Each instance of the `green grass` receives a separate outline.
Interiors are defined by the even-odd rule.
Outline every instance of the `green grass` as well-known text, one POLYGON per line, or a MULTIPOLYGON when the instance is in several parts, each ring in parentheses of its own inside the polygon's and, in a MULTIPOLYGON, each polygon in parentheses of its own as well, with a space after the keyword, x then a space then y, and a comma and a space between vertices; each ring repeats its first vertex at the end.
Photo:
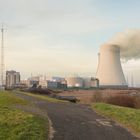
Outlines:
POLYGON ((68 101, 56 99, 54 98, 52 98, 48 96, 36 94, 24 92, 19 92, 19 93, 28 95, 29 96, 36 97, 50 102, 59 103, 67 103, 68 101))
POLYGON ((28 106, 28 103, 26 102, 22 99, 16 97, 16 96, 9 92, 0 92, 0 140, 46 140, 48 136, 48 119, 46 118, 41 118, 32 114, 24 112, 15 108, 15 105, 23 105, 23 104, 28 106))
POLYGON ((126 127, 137 135, 140 135, 140 110, 138 109, 134 109, 125 107, 121 107, 113 105, 102 103, 95 103, 97 104, 92 104, 92 108, 99 113, 116 121, 126 127))

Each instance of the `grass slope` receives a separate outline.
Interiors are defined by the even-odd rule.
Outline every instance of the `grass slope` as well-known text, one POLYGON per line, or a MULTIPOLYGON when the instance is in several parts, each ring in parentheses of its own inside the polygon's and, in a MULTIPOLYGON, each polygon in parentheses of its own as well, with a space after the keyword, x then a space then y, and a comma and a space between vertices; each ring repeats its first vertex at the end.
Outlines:
POLYGON ((36 97, 50 102, 59 103, 68 103, 68 101, 56 99, 54 98, 52 98, 46 95, 41 95, 33 93, 21 92, 18 93, 29 95, 28 96, 36 97))
POLYGON ((136 109, 129 108, 125 107, 121 107, 113 105, 102 103, 95 103, 97 104, 92 104, 92 108, 101 114, 106 116, 118 122, 128 128, 133 132, 138 135, 140 135, 140 110, 136 109))
POLYGON ((21 104, 28 105, 23 99, 18 98, 11 93, 9 92, 7 92, 3 91, 5 92, 0 92, 0 140, 46 140, 48 136, 48 119, 46 118, 41 118, 32 114, 21 111, 14 108, 14 104, 15 105, 21 104))

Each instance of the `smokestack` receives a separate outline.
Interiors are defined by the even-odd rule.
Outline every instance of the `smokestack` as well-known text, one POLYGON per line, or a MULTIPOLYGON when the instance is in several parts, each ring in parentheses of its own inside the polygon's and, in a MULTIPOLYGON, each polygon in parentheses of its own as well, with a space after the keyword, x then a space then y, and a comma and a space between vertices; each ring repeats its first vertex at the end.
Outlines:
POLYGON ((117 87, 127 87, 127 85, 123 72, 121 65, 120 58, 120 47, 117 45, 109 44, 105 44, 101 46, 100 51, 98 66, 98 68, 96 76, 99 80, 100 82, 100 86, 117 87))

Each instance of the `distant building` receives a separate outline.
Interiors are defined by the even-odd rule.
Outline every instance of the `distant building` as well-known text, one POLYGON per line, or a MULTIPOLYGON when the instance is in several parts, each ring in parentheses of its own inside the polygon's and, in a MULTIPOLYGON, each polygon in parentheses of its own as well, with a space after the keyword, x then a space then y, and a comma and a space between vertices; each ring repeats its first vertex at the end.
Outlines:
POLYGON ((99 86, 99 80, 96 78, 92 77, 90 78, 84 78, 84 85, 83 83, 84 86, 82 87, 87 88, 98 88, 99 86))
POLYGON ((91 78, 91 87, 97 87, 98 89, 99 85, 99 79, 95 78, 91 78))
POLYGON ((82 77, 67 77, 66 79, 68 88, 76 88, 74 87, 79 88, 98 88, 99 86, 99 80, 97 78, 91 77, 84 78, 82 77))
POLYGON ((20 83, 20 73, 12 70, 10 71, 6 71, 6 87, 8 88, 12 88, 18 86, 20 83))
POLYGON ((68 77, 66 78, 67 84, 67 86, 70 88, 76 88, 74 87, 79 88, 83 88, 83 78, 81 77, 68 77))
POLYGON ((67 88, 67 84, 64 82, 51 81, 47 81, 47 88, 53 89, 57 89, 55 88, 59 89, 63 89, 67 88))
POLYGON ((66 81, 65 78, 59 77, 52 77, 52 79, 49 79, 52 81, 61 82, 61 83, 66 81))
POLYGON ((47 88, 47 83, 46 76, 40 76, 39 79, 39 86, 41 86, 41 88, 47 88))
POLYGON ((54 89, 63 89, 67 88, 67 82, 64 78, 60 77, 53 77, 49 80, 47 80, 47 88, 54 89))
POLYGON ((27 86, 28 85, 28 81, 26 80, 22 80, 21 79, 20 84, 22 84, 27 86))
POLYGON ((28 86, 28 81, 26 80, 21 80, 20 83, 19 87, 22 88, 27 88, 28 86))
POLYGON ((28 87, 32 87, 33 85, 37 85, 38 87, 39 83, 39 76, 35 76, 28 78, 27 83, 28 87))

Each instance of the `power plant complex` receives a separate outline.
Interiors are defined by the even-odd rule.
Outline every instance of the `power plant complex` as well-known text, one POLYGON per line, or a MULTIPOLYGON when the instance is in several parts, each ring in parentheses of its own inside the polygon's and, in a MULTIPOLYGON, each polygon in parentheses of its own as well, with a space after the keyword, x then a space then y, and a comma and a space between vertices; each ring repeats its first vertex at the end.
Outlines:
MULTIPOLYGON (((59 77, 61 78, 57 78, 49 80, 43 77, 43 79, 39 77, 32 77, 27 80, 27 84, 26 85, 30 86, 35 83, 43 87, 53 87, 51 88, 63 87, 74 88, 72 87, 81 88, 92 88, 96 87, 113 88, 124 88, 128 87, 122 68, 120 58, 120 47, 119 45, 111 44, 103 44, 100 49, 100 51, 98 55, 98 65, 97 72, 95 77, 86 78, 78 77, 67 77, 66 79, 59 77)), ((1 44, 1 56, 0 67, 1 65, 0 72, 0 89, 4 89, 6 83, 6 88, 7 87, 11 87, 16 86, 20 83, 18 79, 18 82, 12 82, 15 80, 15 76, 20 74, 14 71, 7 71, 6 74, 6 82, 4 85, 4 81, 4 38, 4 30, 2 25, 1 32, 1 37, 2 35, 1 44)), ((20 75, 18 78, 19 79, 20 75)))
MULTIPOLYGON (((40 86, 43 88, 86 88, 84 89, 93 88, 100 88, 98 87, 105 88, 124 88, 128 87, 122 68, 120 58, 120 48, 118 45, 108 44, 103 44, 100 49, 100 53, 98 55, 98 65, 97 72, 95 77, 68 77, 64 78, 60 77, 53 77, 49 79, 45 78, 47 77, 40 76, 36 76, 28 78, 27 81, 21 82, 21 85, 25 85, 24 84, 28 87, 32 87, 32 85, 37 84, 35 85, 40 86)), ((15 75, 20 75, 20 74, 14 71, 7 71, 6 74, 6 87, 15 87, 19 85, 20 87, 20 80, 18 80, 18 83, 13 81, 12 79, 15 79, 15 75), (13 78, 10 77, 14 76, 13 77, 13 78)), ((20 76, 16 77, 19 79, 20 76)))
POLYGON ((96 76, 96 78, 98 78, 100 83, 100 87, 119 87, 126 87, 128 86, 125 79, 122 68, 120 58, 120 47, 118 45, 110 44, 103 44, 100 49, 100 53, 98 55, 98 66, 96 76))

